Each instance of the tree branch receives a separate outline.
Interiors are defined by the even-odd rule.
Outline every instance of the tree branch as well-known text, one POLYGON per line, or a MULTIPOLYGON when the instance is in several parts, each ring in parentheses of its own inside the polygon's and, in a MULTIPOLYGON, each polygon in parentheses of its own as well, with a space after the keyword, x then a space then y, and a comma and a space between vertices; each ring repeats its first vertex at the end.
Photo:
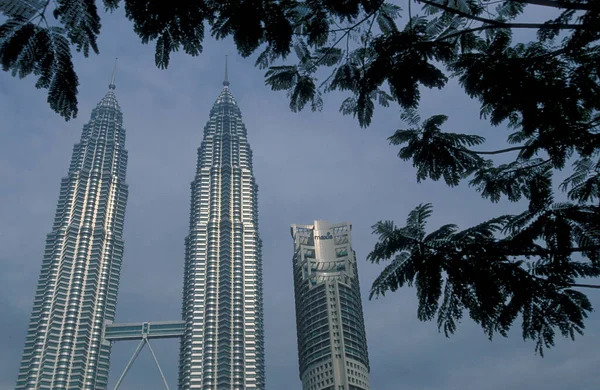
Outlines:
MULTIPOLYGON (((567 283, 565 287, 574 287, 587 288, 600 289, 600 285, 587 284, 573 283, 567 283)), ((557 285, 558 283, 547 279, 536 276, 537 275, 527 274, 531 277, 536 280, 557 285)), ((560 284, 563 285, 564 287, 564 284, 560 284)))
POLYGON ((593 8, 591 4, 587 3, 580 4, 576 4, 565 2, 546 0, 513 0, 513 1, 526 4, 538 5, 562 9, 575 10, 592 10, 593 8))
POLYGON ((508 171, 501 172, 499 176, 499 178, 500 178, 507 175, 508 174, 518 172, 523 170, 535 168, 543 165, 548 163, 552 161, 551 159, 546 159, 548 160, 543 160, 542 162, 532 165, 526 166, 522 166, 516 169, 508 171))
POLYGON ((505 23, 501 26, 495 25, 487 25, 460 31, 437 38, 436 41, 444 40, 458 36, 467 33, 481 31, 498 28, 523 29, 548 29, 552 28, 561 29, 578 29, 582 28, 582 25, 574 24, 551 24, 529 23, 505 23))
POLYGON ((539 250, 523 251, 516 253, 510 253, 508 252, 504 254, 507 256, 538 256, 556 254, 556 253, 565 254, 579 253, 591 250, 600 250, 600 245, 592 245, 585 247, 579 247, 571 248, 567 250, 555 251, 543 248, 539 250))
POLYGON ((592 288, 595 289, 600 289, 600 285, 582 284, 574 283, 569 285, 571 287, 592 288))
POLYGON ((493 151, 474 151, 466 149, 469 152, 474 154, 489 155, 499 154, 508 152, 522 150, 526 148, 522 146, 518 146, 516 147, 512 147, 504 149, 493 151))
MULTIPOLYGON (((498 28, 511 28, 512 23, 504 22, 496 20, 485 18, 461 11, 455 8, 440 4, 430 0, 415 0, 423 3, 466 18, 474 20, 492 25, 481 29, 498 28)), ((537 24, 530 24, 520 23, 516 25, 530 26, 526 28, 548 28, 571 29, 578 29, 583 27, 581 25, 555 24, 540 24, 536 26, 540 27, 530 27, 537 24)))

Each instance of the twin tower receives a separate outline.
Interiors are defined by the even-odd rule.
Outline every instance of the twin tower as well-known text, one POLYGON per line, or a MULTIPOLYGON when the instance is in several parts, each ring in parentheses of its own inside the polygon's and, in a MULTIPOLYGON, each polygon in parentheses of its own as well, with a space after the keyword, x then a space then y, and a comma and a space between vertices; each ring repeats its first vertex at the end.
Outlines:
MULTIPOLYGON (((178 321, 116 325, 114 321, 124 244, 122 239, 128 188, 126 182, 127 155, 122 113, 116 99, 114 73, 108 92, 92 112, 90 121, 84 126, 80 142, 75 145, 67 176, 62 179, 58 204, 52 231, 48 235, 16 388, 42 390, 77 389, 94 390, 107 389, 111 343, 120 340, 140 340, 139 345, 114 388, 118 387, 143 346, 148 345, 155 359, 150 343, 151 338, 180 338, 178 389, 228 390, 265 389, 264 328, 261 241, 258 231, 258 191, 253 174, 252 155, 240 110, 230 91, 226 73, 222 90, 211 110, 197 158, 196 174, 192 182, 189 233, 185 240, 185 256, 182 319, 178 321)), ((304 390, 369 390, 368 358, 355 255, 352 249, 349 224, 328 225, 326 221, 316 221, 314 225, 292 225, 292 234, 295 248, 293 260, 300 372, 304 390)))

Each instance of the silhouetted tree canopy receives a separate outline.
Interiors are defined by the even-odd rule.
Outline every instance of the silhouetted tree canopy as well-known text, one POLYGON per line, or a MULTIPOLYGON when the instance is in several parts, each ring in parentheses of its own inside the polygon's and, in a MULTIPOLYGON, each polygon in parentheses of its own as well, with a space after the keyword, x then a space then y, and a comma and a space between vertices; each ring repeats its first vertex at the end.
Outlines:
MULTIPOLYGON (((417 171, 417 180, 442 180, 451 187, 466 182, 492 203, 505 199, 524 202, 525 208, 520 215, 503 215, 463 231, 451 223, 427 234, 425 224, 433 209, 430 204, 420 205, 410 213, 405 226, 399 228, 391 220, 373 225, 379 241, 368 257, 371 262, 391 261, 372 285, 371 298, 407 285, 415 285, 419 302, 418 317, 425 321, 436 319, 446 336, 454 332, 465 311, 491 337, 496 334, 505 335, 520 316, 523 338, 533 340, 539 353, 553 345, 556 331, 568 338, 583 333, 584 321, 593 306, 581 289, 600 287, 581 283, 581 279, 600 277, 600 47, 600 0, 403 0, 394 5, 381 0, 194 0, 103 0, 103 6, 110 11, 124 4, 126 14, 143 43, 156 42, 156 66, 166 69, 172 52, 181 50, 193 56, 201 54, 205 33, 219 39, 232 36, 241 56, 257 55, 256 66, 266 70, 265 81, 274 91, 287 91, 292 111, 322 109, 322 94, 338 90, 348 94, 339 111, 355 116, 362 127, 369 127, 376 106, 398 105, 405 128, 397 130, 388 140, 399 147, 399 158, 412 162, 417 171), (421 121, 418 112, 422 88, 444 88, 451 77, 457 79, 467 95, 481 102, 480 116, 507 133, 505 148, 487 151, 476 149, 486 141, 482 136, 443 131, 447 116, 439 114, 421 121), (516 29, 537 31, 537 39, 520 43, 512 38, 516 29), (515 155, 511 163, 496 163, 495 155, 515 155), (525 10, 534 22, 521 22, 525 10), (549 20, 541 16, 550 12, 555 15, 549 20), (556 183, 556 177, 568 177, 556 183)), ((77 77, 72 62, 72 50, 98 53, 97 39, 101 25, 95 0, 0 0, 0 10, 8 20, 0 26, 0 62, 4 70, 22 78, 32 74, 39 77, 35 87, 48 89, 49 106, 67 120, 77 114, 77 77)))

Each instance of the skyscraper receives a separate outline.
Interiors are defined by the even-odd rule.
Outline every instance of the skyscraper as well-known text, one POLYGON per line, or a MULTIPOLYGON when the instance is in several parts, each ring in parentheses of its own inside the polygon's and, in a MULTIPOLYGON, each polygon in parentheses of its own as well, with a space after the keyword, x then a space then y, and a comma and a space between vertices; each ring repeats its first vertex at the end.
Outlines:
POLYGON ((351 237, 351 224, 347 223, 330 224, 326 221, 315 221, 313 225, 292 225, 291 232, 294 242, 293 270, 295 293, 298 348, 300 377, 304 390, 369 390, 369 363, 355 252, 352 248, 351 237))
POLYGON ((124 148, 126 131, 122 128, 122 114, 114 93, 114 72, 107 93, 92 112, 90 120, 84 127, 80 142, 75 145, 67 176, 62 179, 57 209, 52 231, 47 237, 42 265, 16 387, 18 389, 105 389, 107 385, 109 365, 110 343, 102 341, 103 324, 114 320, 123 249, 122 233, 128 189, 125 183, 127 152, 124 148))
POLYGON ((198 151, 196 174, 191 184, 191 204, 189 234, 186 238, 183 302, 182 315, 186 325, 180 348, 179 388, 211 390, 234 389, 265 389, 264 369, 261 243, 258 232, 257 187, 253 176, 252 155, 240 110, 230 91, 226 72, 223 88, 210 112, 210 117, 204 129, 203 141, 198 151))

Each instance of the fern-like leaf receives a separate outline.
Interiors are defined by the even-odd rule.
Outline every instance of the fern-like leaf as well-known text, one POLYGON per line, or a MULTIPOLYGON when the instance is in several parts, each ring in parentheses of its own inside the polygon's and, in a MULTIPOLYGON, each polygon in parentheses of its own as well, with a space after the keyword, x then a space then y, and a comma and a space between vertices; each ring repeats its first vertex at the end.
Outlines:
POLYGON ((276 54, 273 51, 270 46, 267 46, 264 51, 260 53, 256 60, 255 65, 256 66, 260 69, 267 69, 270 65, 276 58, 276 54))
POLYGON ((339 63, 343 57, 343 52, 340 48, 332 47, 323 47, 316 49, 314 55, 317 59, 318 63, 317 65, 333 66, 339 63))
POLYGON ((356 99, 353 97, 347 97, 342 103, 339 110, 343 115, 347 115, 354 114, 356 111, 356 99))
POLYGON ((483 143, 485 139, 481 136, 441 132, 440 127, 448 118, 444 115, 435 115, 424 121, 420 129, 398 130, 388 139, 392 145, 406 145, 400 149, 398 156, 405 161, 412 159, 414 165, 417 169, 417 180, 419 181, 429 178, 436 180, 443 178, 448 185, 457 186, 461 179, 487 164, 484 160, 464 147, 483 143))
POLYGON ((389 3, 384 3, 380 8, 376 19, 379 27, 383 34, 390 34, 398 31, 396 24, 395 19, 399 17, 401 9, 400 7, 389 3))
POLYGON ((290 109, 294 112, 298 112, 302 110, 308 102, 312 102, 314 107, 318 107, 318 103, 315 103, 315 99, 318 99, 316 87, 313 78, 309 76, 302 76, 298 77, 294 87, 290 92, 290 109))
POLYGON ((386 291, 395 291, 406 284, 410 286, 412 284, 415 274, 414 268, 411 263, 411 255, 407 252, 400 252, 395 258, 381 273, 375 280, 372 285, 369 295, 369 299, 375 296, 384 296, 386 291))
POLYGON ((374 110, 374 105, 373 100, 370 96, 370 94, 364 93, 360 93, 357 100, 355 116, 358 118, 359 124, 361 127, 365 128, 369 126, 371 122, 373 116, 374 110))
POLYGON ((111 12, 119 8, 119 4, 121 0, 103 0, 103 2, 105 6, 105 10, 107 11, 111 11, 111 12))
POLYGON ((42 11, 46 2, 45 0, 0 0, 0 13, 1 13, 10 18, 21 18, 27 20, 29 20, 42 11))
POLYGON ((0 27, 0 62, 4 71, 12 71, 13 75, 18 75, 22 78, 32 74, 39 76, 36 87, 48 89, 48 103, 52 109, 68 120, 77 115, 77 88, 79 83, 73 67, 69 43, 64 29, 58 27, 42 28, 24 20, 15 18, 9 20, 0 27))
POLYGON ((58 7, 54 11, 54 15, 64 27, 70 40, 76 47, 77 51, 82 51, 85 57, 89 56, 90 47, 97 55, 99 52, 97 42, 97 38, 100 32, 101 25, 95 0, 57 0, 58 7))
POLYGON ((155 62, 157 67, 161 69, 165 69, 169 66, 170 54, 173 48, 172 45, 172 41, 168 33, 165 33, 158 38, 156 42, 155 53, 155 62))
POLYGON ((296 66, 271 66, 265 75, 265 83, 271 87, 274 91, 283 90, 288 90, 292 88, 296 82, 296 81, 299 76, 298 70, 296 66))
POLYGON ((52 27, 47 30, 48 38, 54 61, 53 66, 54 73, 48 89, 48 102, 51 108, 60 114, 68 120, 71 116, 76 118, 77 110, 77 86, 79 85, 78 78, 74 70, 69 43, 64 29, 56 27, 52 27))

